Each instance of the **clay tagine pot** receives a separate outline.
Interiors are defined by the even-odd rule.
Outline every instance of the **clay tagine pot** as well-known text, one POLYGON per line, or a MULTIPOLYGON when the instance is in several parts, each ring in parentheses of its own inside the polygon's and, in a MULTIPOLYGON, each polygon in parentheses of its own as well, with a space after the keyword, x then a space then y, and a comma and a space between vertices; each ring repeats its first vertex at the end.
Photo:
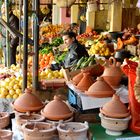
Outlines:
POLYGON ((119 118, 114 118, 106 117, 104 114, 100 113, 99 115, 101 119, 101 123, 102 127, 104 127, 106 130, 106 134, 114 136, 118 136, 122 135, 123 132, 122 131, 126 130, 128 127, 129 121, 131 118, 131 116, 129 116, 125 118, 121 118, 117 119, 119 118))
POLYGON ((21 114, 16 117, 16 121, 17 127, 21 132, 22 130, 22 125, 28 122, 41 122, 45 121, 45 117, 38 114, 31 114, 25 113, 27 114, 21 114))
POLYGON ((59 120, 65 120, 73 116, 73 112, 71 111, 67 105, 62 99, 60 96, 54 96, 54 100, 50 101, 45 107, 45 108, 41 110, 41 114, 45 117, 50 120, 58 121, 59 120))
POLYGON ((0 129, 7 127, 9 125, 10 121, 9 113, 5 112, 0 112, 0 129))
POLYGON ((91 77, 90 73, 85 73, 84 71, 83 76, 83 77, 80 81, 77 86, 74 86, 81 91, 85 91, 88 90, 88 89, 94 82, 93 78, 91 77))
POLYGON ((110 57, 109 62, 106 62, 104 71, 102 75, 102 76, 107 83, 114 88, 118 88, 119 87, 123 72, 122 74, 121 65, 121 63, 120 62, 116 62, 116 59, 112 57, 110 57), (112 62, 113 60, 113 64, 112 62))
POLYGON ((123 104, 120 100, 119 96, 115 94, 114 94, 111 101, 107 102, 101 109, 100 107, 100 112, 106 116, 108 117, 115 118, 124 118, 129 116, 130 115, 130 111, 128 109, 125 105, 126 104, 123 104))
POLYGON ((13 132, 9 130, 3 130, 5 129, 2 130, 1 128, 0 133, 0 139, 3 140, 12 140, 13 132))
POLYGON ((33 94, 31 89, 26 88, 25 91, 25 93, 23 94, 12 103, 13 108, 17 111, 20 112, 33 112, 41 110, 44 106, 44 105, 41 101, 37 96, 33 94))
POLYGON ((77 85, 83 77, 83 71, 81 69, 81 72, 73 77, 72 79, 72 83, 75 85, 77 85))
POLYGON ((25 124, 22 126, 22 128, 24 136, 24 140, 51 140, 55 139, 56 135, 56 126, 52 124, 44 122, 29 122, 25 124))
POLYGON ((62 140, 86 140, 87 138, 87 132, 89 127, 87 122, 83 123, 75 122, 70 122, 66 123, 60 123, 57 127, 58 132, 59 136, 59 139, 62 140))
POLYGON ((113 88, 102 78, 104 77, 98 77, 96 82, 94 83, 89 87, 88 91, 85 91, 85 95, 86 93, 87 95, 99 98, 110 97, 112 97, 115 92, 115 90, 113 90, 113 88))

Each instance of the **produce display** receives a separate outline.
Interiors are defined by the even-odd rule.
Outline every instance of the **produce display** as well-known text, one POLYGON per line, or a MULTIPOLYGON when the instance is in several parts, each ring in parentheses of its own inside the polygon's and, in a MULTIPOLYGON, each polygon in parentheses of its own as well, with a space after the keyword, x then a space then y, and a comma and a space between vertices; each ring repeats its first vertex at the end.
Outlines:
POLYGON ((88 52, 91 56, 92 55, 98 54, 100 56, 111 56, 111 52, 112 53, 110 49, 105 41, 97 41, 99 42, 95 42, 95 43, 91 45, 91 47, 88 52))
POLYGON ((94 55, 89 57, 84 57, 84 56, 78 61, 76 65, 72 66, 71 70, 73 70, 71 71, 75 70, 87 67, 88 66, 92 66, 90 65, 96 64, 95 57, 94 55))

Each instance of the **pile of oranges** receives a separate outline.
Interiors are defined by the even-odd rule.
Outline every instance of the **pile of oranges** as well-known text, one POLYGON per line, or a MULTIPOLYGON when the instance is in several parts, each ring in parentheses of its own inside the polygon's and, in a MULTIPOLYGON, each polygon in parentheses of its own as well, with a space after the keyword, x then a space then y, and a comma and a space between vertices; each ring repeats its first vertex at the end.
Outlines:
POLYGON ((50 66, 52 62, 54 59, 53 53, 51 52, 47 54, 39 54, 39 65, 40 69, 44 69, 46 67, 50 66))
MULTIPOLYGON (((51 52, 47 54, 41 54, 40 52, 39 57, 39 69, 42 70, 45 68, 49 67, 54 59, 53 53, 51 52)), ((28 60, 28 64, 31 68, 33 63, 33 58, 31 57, 29 57, 28 60)))

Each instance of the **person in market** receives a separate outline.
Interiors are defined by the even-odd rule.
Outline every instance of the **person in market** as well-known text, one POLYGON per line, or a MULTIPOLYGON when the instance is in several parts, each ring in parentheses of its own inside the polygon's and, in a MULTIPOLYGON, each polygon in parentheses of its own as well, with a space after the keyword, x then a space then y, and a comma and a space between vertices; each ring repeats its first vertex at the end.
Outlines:
MULTIPOLYGON (((9 38, 10 50, 10 65, 15 64, 16 64, 16 50, 19 42, 19 38, 17 37, 13 37, 9 32, 9 36, 10 40, 9 38)), ((18 17, 13 14, 12 9, 12 4, 10 1, 9 6, 9 27, 15 29, 15 30, 19 30, 19 21, 18 17)), ((2 28, 2 30, 0 35, 2 43, 2 47, 4 52, 4 56, 5 66, 7 66, 7 62, 6 60, 7 56, 6 45, 6 29, 3 25, 2 28)), ((2 18, 5 19, 5 3, 3 3, 1 9, 2 18)))
POLYGON ((68 51, 63 61, 59 64, 55 63, 57 64, 52 64, 51 67, 52 70, 61 69, 61 67, 67 68, 68 69, 75 65, 76 65, 76 64, 81 57, 86 56, 88 57, 89 56, 87 51, 86 51, 85 47, 78 42, 76 38, 76 34, 75 32, 67 31, 63 33, 62 36, 64 43, 68 48, 68 51))

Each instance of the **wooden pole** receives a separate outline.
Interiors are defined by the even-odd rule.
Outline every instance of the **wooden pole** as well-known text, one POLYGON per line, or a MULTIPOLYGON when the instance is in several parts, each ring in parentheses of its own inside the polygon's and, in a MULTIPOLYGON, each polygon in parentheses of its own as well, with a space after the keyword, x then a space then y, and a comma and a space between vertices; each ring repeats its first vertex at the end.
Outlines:
MULTIPOLYGON (((7 67, 10 67, 10 51, 9 38, 9 33, 7 29, 6 30, 6 56, 5 60, 7 64, 7 67)), ((9 26, 9 0, 5 0, 5 11, 6 21, 9 26)))
POLYGON ((23 85, 22 90, 24 91, 26 87, 27 89, 27 70, 28 66, 27 68, 28 53, 28 0, 23 0, 23 7, 24 5, 23 12, 23 18, 24 16, 23 20, 24 18, 23 25, 23 49, 24 47, 23 52, 23 85))
POLYGON ((34 0, 33 3, 34 8, 33 23, 33 32, 34 44, 33 48, 34 52, 33 59, 33 79, 32 77, 33 89, 36 91, 37 90, 39 86, 38 81, 38 62, 39 48, 38 50, 39 46, 38 48, 39 44, 39 17, 38 19, 39 15, 39 0, 34 0))

